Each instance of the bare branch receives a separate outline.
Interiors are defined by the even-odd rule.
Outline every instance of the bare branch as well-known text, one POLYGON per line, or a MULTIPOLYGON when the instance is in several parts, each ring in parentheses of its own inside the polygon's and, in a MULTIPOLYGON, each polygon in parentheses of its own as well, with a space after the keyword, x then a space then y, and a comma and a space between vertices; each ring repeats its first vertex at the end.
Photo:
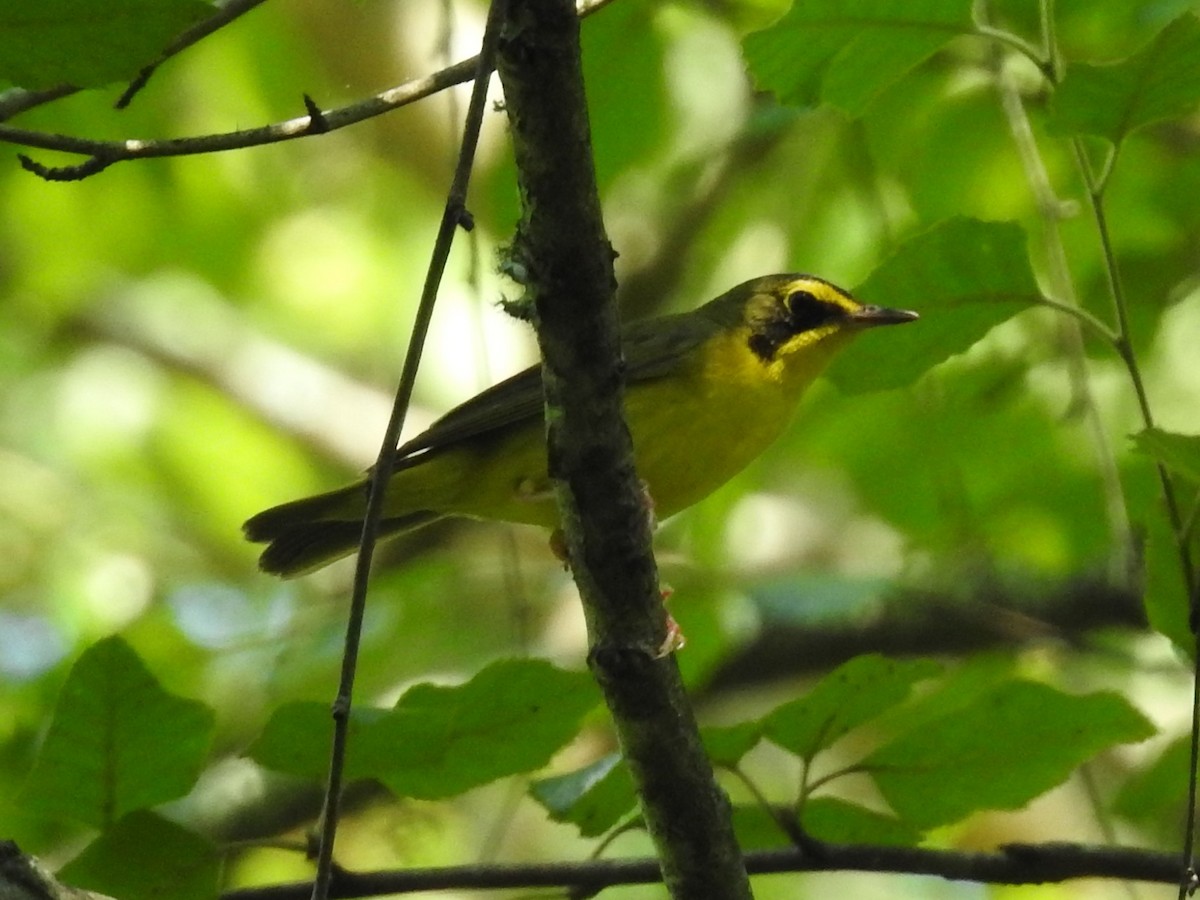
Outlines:
MULTIPOLYGON (((1174 884, 1178 876, 1178 860, 1174 854, 1141 849, 1054 842, 1036 845, 1012 844, 987 853, 906 847, 826 844, 820 860, 794 849, 753 851, 746 854, 747 871, 752 875, 820 871, 851 871, 932 876, 969 882, 1016 885, 1058 883, 1079 878, 1101 878, 1174 884)), ((349 898, 443 890, 483 890, 557 888, 589 893, 618 885, 658 883, 661 879, 656 859, 648 858, 543 864, 489 865, 383 871, 359 874, 341 872, 331 896, 349 898)), ((228 891, 221 895, 221 900, 306 900, 312 887, 302 882, 228 891)))
MULTIPOLYGON (((222 133, 170 139, 129 139, 114 141, 95 140, 18 128, 0 124, 0 141, 17 145, 84 155, 91 158, 81 166, 51 167, 29 160, 21 160, 24 168, 52 181, 77 180, 97 172, 116 162, 139 159, 194 155, 249 148, 338 130, 381 115, 473 79, 479 57, 473 56, 426 76, 412 80, 349 105, 328 111, 314 110, 309 99, 305 97, 308 115, 254 128, 222 133)), ((74 88, 55 88, 58 94, 24 92, 10 104, 17 112, 37 104, 34 100, 41 96, 41 102, 71 93, 74 88)), ((583 0, 577 7, 578 16, 586 16, 606 6, 612 0, 583 0)), ((5 96, 0 96, 0 122, 15 112, 4 104, 5 96)), ((241 3, 257 3, 263 0, 237 0, 241 3)))

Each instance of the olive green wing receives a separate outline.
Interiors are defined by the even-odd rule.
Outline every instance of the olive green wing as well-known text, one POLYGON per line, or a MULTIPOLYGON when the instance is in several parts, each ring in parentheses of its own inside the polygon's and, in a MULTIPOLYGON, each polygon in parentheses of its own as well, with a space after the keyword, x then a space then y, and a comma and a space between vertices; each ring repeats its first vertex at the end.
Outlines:
MULTIPOLYGON (((543 414, 543 397, 540 366, 532 366, 496 384, 451 410, 422 433, 399 447, 397 468, 406 468, 419 462, 426 452, 432 452, 534 419, 540 419, 543 414)), ((712 333, 713 325, 692 313, 634 323, 623 330, 622 343, 626 366, 626 382, 632 383, 660 378, 682 368, 692 351, 712 333)))

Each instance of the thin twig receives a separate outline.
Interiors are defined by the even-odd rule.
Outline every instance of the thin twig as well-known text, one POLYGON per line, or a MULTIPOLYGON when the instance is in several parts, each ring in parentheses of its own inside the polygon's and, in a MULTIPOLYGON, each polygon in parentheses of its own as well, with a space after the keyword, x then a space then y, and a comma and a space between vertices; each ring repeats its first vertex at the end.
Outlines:
MULTIPOLYGON (((478 68, 479 60, 477 56, 459 62, 426 76, 412 80, 346 106, 322 111, 318 117, 306 115, 250 129, 170 139, 132 139, 104 141, 0 125, 0 141, 22 146, 76 154, 89 157, 82 166, 98 166, 97 171, 117 162, 139 159, 184 156, 235 150, 281 142, 341 129, 381 115, 472 79, 478 68)), ((24 167, 49 180, 76 180, 81 170, 78 166, 56 168, 34 163, 24 167)), ((578 16, 585 17, 608 5, 612 0, 583 0, 577 7, 578 16)), ((0 107, 0 123, 5 118, 0 107)), ((96 174, 86 168, 84 174, 96 174)))
POLYGON ((469 221, 466 206, 467 189, 486 106, 487 92, 507 0, 492 0, 476 68, 475 82, 465 122, 460 154, 437 235, 393 408, 372 475, 355 573, 338 694, 333 705, 334 728, 329 775, 322 818, 317 867, 312 896, 313 900, 328 899, 333 875, 333 851, 348 735, 353 688, 373 552, 388 482, 394 467, 395 453, 411 397, 440 282, 445 269, 455 231, 469 221))
POLYGON ((1115 345, 1118 340, 1118 335, 1112 328, 1096 316, 1081 307, 1046 296, 1040 296, 1036 302, 1040 305, 1064 314, 1076 320, 1110 345, 1115 345))
MULTIPOLYGON (((1061 323, 1061 334, 1066 345, 1064 353, 1073 394, 1071 406, 1084 412, 1104 492, 1106 507, 1116 553, 1110 572, 1123 586, 1133 582, 1133 541, 1126 500, 1112 443, 1101 417, 1089 382, 1083 330, 1088 330, 1114 348, 1118 343, 1118 334, 1111 326, 1082 307, 1077 296, 1061 231, 1063 203, 1057 195, 1044 162, 1020 93, 1010 74, 1005 70, 997 47, 991 58, 991 67, 1010 133, 1043 225, 1043 239, 1051 297, 1041 296, 1039 303, 1071 318, 1061 323)), ((1049 2, 1042 4, 1043 46, 1048 65, 1043 71, 1053 85, 1057 65, 1057 49, 1054 36, 1052 11, 1049 2)))
MULTIPOLYGON (((1155 422, 1130 334, 1128 306, 1109 230, 1104 201, 1104 193, 1115 152, 1111 154, 1102 179, 1096 178, 1080 138, 1075 138, 1072 143, 1077 165, 1086 187, 1103 255, 1110 294, 1118 325, 1117 351, 1128 372, 1144 427, 1153 428, 1155 422)), ((1193 677, 1192 719, 1186 819, 1181 858, 1178 900, 1185 900, 1194 889, 1194 864, 1196 833, 1196 804, 1198 789, 1197 767, 1200 763, 1200 634, 1197 617, 1196 576, 1188 543, 1177 539, 1176 546, 1189 605, 1189 622, 1195 639, 1193 677)), ((1173 534, 1182 536, 1184 520, 1170 474, 1162 462, 1156 461, 1155 465, 1173 534)))

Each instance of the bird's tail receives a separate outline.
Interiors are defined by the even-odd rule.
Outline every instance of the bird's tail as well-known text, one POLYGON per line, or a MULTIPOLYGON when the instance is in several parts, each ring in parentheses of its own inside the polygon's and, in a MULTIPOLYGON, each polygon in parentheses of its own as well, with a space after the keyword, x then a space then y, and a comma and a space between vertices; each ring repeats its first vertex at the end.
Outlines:
MULTIPOLYGON (((243 524, 243 531, 249 541, 268 544, 259 557, 259 567, 265 572, 287 578, 307 573, 354 551, 360 542, 367 487, 365 482, 330 492, 289 502, 258 513, 243 524)), ((401 516, 383 518, 379 526, 378 537, 382 539, 424 526, 442 517, 439 512, 417 511, 401 516)))

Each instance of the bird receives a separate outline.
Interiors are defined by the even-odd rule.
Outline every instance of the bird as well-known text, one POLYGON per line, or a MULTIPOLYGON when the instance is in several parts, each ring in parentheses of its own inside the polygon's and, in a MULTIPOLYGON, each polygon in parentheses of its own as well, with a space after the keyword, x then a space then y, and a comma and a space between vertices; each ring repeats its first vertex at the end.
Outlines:
MULTIPOLYGON (((744 282, 691 311, 634 322, 621 329, 621 344, 626 382, 624 404, 638 472, 658 518, 666 518, 704 498, 745 468, 786 430, 804 392, 837 353, 865 329, 916 321, 916 312, 862 303, 829 281, 806 273, 770 274, 744 282)), ((422 433, 398 447, 394 469, 387 486, 379 538, 395 536, 452 515, 558 528, 559 518, 547 465, 541 369, 534 365, 454 407, 422 433)), ((242 527, 247 540, 267 544, 259 559, 260 570, 287 578, 310 572, 354 551, 359 545, 369 490, 369 477, 349 486, 275 506, 250 517, 242 527)))

